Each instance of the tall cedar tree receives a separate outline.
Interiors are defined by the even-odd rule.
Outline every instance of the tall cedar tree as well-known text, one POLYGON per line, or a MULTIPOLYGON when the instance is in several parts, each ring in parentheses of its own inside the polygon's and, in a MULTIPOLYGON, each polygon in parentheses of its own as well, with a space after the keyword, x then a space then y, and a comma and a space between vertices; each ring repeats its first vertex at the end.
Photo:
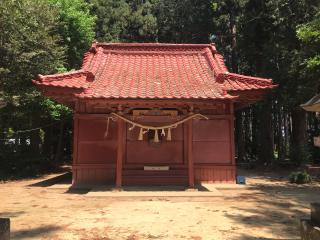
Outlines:
POLYGON ((67 63, 65 67, 69 69, 75 68, 79 68, 81 63, 84 52, 87 51, 93 40, 95 35, 94 29, 95 25, 96 17, 90 14, 91 6, 84 0, 48 0, 51 4, 59 9, 58 31, 60 36, 62 37, 62 44, 67 47, 67 63))
POLYGON ((157 24, 155 16, 153 15, 154 5, 153 1, 137 1, 115 0, 92 0, 93 7, 92 12, 94 14, 98 17, 96 28, 96 37, 98 41, 113 42, 154 42, 157 38, 157 24))

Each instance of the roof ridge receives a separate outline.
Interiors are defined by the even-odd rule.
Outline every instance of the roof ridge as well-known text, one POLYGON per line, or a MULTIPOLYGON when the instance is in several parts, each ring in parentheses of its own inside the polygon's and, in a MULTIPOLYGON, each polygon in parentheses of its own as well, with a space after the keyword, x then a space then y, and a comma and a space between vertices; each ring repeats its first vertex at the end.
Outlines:
POLYGON ((80 69, 82 69, 82 70, 87 68, 91 63, 91 61, 92 61, 95 54, 95 53, 89 50, 90 51, 88 51, 85 53, 84 54, 82 64, 80 69))
POLYGON ((115 43, 108 43, 104 42, 104 43, 97 42, 93 42, 92 46, 97 47, 120 46, 118 47, 160 47, 187 47, 196 48, 213 47, 215 50, 215 44, 211 43, 210 43, 204 44, 206 43, 201 44, 183 43, 175 44, 177 43, 119 43, 121 42, 115 43))
POLYGON ((259 81, 269 83, 273 84, 271 83, 273 83, 271 78, 265 78, 250 76, 248 76, 240 74, 227 72, 226 75, 231 77, 235 77, 239 79, 237 80, 247 79, 245 80, 259 81))
POLYGON ((223 57, 219 54, 217 52, 215 48, 210 48, 205 50, 205 56, 206 56, 210 66, 211 66, 213 72, 218 81, 222 81, 221 77, 219 77, 220 75, 225 73, 229 71, 228 70, 223 61, 223 57))
POLYGON ((80 75, 86 75, 86 76, 88 80, 94 78, 94 74, 91 71, 83 69, 81 69, 79 70, 71 71, 63 73, 60 73, 48 75, 43 76, 45 75, 38 74, 38 76, 37 80, 40 80, 42 82, 46 80, 52 79, 53 80, 59 80, 60 77, 62 81, 63 77, 69 76, 80 75))
POLYGON ((146 55, 147 54, 152 55, 157 54, 174 55, 197 54, 205 54, 205 50, 193 51, 189 51, 187 50, 182 52, 174 51, 163 51, 159 50, 155 51, 141 50, 140 51, 134 50, 127 51, 123 50, 104 49, 103 53, 123 54, 127 54, 125 55, 132 54, 142 54, 146 55))

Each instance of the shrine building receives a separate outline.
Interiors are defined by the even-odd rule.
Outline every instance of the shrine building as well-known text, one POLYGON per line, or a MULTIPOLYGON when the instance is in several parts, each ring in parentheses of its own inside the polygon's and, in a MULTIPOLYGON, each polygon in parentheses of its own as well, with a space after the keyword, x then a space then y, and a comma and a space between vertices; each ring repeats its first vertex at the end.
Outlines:
POLYGON ((72 186, 113 184, 118 187, 125 185, 182 185, 193 187, 195 183, 234 183, 236 178, 236 170, 234 136, 234 123, 235 111, 258 101, 275 86, 270 79, 246 76, 228 72, 223 58, 217 51, 214 44, 174 44, 152 43, 95 43, 85 55, 81 69, 61 74, 39 76, 34 82, 43 95, 73 109, 74 119, 73 161, 72 165, 73 179, 72 186))

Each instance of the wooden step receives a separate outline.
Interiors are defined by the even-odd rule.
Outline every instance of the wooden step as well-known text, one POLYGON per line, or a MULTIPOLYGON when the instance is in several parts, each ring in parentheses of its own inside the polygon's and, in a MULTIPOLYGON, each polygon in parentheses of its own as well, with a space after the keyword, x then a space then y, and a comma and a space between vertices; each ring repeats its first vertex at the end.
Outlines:
POLYGON ((186 170, 171 170, 163 171, 157 170, 157 171, 135 170, 123 170, 123 177, 122 177, 124 186, 125 185, 144 185, 148 186, 153 185, 161 186, 170 185, 182 185, 184 186, 188 184, 188 171, 186 170))
POLYGON ((131 170, 133 169, 128 170, 124 169, 123 172, 123 176, 156 176, 183 176, 188 174, 188 171, 186 170, 131 170))
POLYGON ((180 185, 187 186, 188 182, 188 177, 186 176, 123 176, 123 185, 131 186, 134 185, 150 186, 151 185, 161 186, 174 185, 180 185))

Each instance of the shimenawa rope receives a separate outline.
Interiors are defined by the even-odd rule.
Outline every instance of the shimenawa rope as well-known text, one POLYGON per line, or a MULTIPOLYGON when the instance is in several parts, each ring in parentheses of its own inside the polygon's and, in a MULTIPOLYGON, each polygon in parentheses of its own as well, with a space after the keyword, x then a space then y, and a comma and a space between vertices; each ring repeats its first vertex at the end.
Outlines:
POLYGON ((154 138, 153 142, 159 142, 159 138, 158 131, 161 130, 161 135, 165 137, 165 130, 167 130, 167 140, 171 142, 171 129, 176 127, 181 124, 195 118, 201 119, 208 119, 207 117, 201 114, 194 114, 187 117, 174 123, 162 126, 158 126, 144 125, 140 123, 135 122, 131 120, 116 113, 112 113, 110 114, 114 117, 108 117, 107 122, 107 128, 105 133, 105 137, 107 137, 109 129, 109 126, 110 118, 114 121, 116 120, 113 118, 118 118, 132 125, 129 129, 130 131, 134 129, 135 127, 139 127, 140 129, 138 140, 143 140, 143 135, 150 130, 154 130, 155 131, 154 138))

